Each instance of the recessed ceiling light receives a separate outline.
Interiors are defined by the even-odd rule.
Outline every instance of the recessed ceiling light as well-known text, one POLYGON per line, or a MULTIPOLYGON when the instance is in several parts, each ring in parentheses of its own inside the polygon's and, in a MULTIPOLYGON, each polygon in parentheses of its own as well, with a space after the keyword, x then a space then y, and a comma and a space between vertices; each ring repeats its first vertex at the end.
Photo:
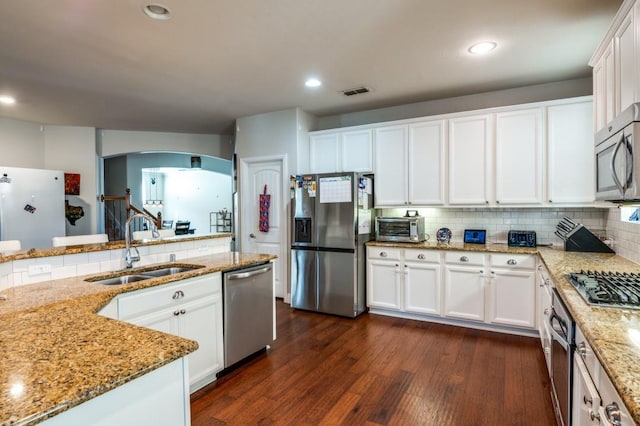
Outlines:
POLYGON ((497 47, 497 43, 493 42, 481 42, 471 46, 468 50, 471 54, 482 54, 487 53, 491 51, 497 47))
POLYGON ((9 105, 15 104, 16 100, 14 97, 8 96, 0 95, 0 103, 4 104, 9 105))
POLYGON ((306 86, 312 88, 320 87, 322 84, 322 83, 319 79, 315 78, 310 78, 306 80, 305 85, 306 86))
POLYGON ((171 13, 169 9, 163 5, 152 3, 144 6, 143 10, 145 14, 149 17, 153 19, 162 20, 166 20, 170 18, 171 13))

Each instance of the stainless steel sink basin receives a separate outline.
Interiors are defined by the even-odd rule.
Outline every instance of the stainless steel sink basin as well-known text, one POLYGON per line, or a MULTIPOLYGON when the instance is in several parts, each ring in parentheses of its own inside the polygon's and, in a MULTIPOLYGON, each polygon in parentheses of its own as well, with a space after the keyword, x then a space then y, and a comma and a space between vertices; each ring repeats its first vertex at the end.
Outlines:
POLYGON ((137 270, 129 272, 121 272, 124 274, 105 278, 97 278, 99 277, 85 279, 87 281, 104 285, 119 285, 131 283, 154 278, 168 276, 201 268, 202 266, 197 265, 191 266, 186 266, 174 266, 151 270, 137 270))
POLYGON ((140 274, 156 277, 171 275, 183 272, 192 271, 190 270, 199 269, 196 267, 187 267, 181 266, 183 267, 171 267, 154 270, 140 272, 142 273, 140 274))
POLYGON ((124 275, 110 278, 93 280, 87 280, 95 283, 105 285, 118 285, 131 283, 149 279, 154 277, 145 275, 138 274, 133 275, 124 275))

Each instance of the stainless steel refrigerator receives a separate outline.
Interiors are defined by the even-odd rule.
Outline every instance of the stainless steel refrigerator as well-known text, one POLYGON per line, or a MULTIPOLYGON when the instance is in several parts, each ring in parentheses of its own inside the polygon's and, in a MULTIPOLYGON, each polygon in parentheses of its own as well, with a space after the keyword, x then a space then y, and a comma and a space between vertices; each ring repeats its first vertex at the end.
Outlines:
POLYGON ((7 167, 0 167, 0 240, 20 240, 22 249, 52 247, 52 237, 65 236, 65 209, 64 172, 49 170, 7 167))
POLYGON ((332 173, 292 177, 291 192, 292 243, 291 248, 291 307, 349 317, 354 317, 365 311, 365 243, 373 237, 373 175, 354 173, 332 173))

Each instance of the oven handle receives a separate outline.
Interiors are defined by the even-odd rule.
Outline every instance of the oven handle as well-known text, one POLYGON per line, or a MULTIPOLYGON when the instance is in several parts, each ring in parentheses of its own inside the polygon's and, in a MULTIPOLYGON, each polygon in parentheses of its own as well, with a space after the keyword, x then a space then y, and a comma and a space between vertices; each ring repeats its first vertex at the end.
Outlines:
POLYGON ((561 335, 552 327, 550 331, 552 336, 552 340, 556 341, 562 346, 564 350, 568 352, 569 350, 569 344, 567 340, 561 335))
POLYGON ((617 175, 615 167, 615 161, 619 150, 623 143, 625 143, 624 133, 618 141, 615 146, 611 157, 610 166, 612 177, 616 186, 621 193, 623 198, 626 191, 626 181, 624 186, 617 175))
POLYGON ((633 157, 632 146, 629 140, 631 138, 631 134, 624 137, 625 147, 633 160, 629 162, 625 162, 627 166, 627 174, 625 177, 625 185, 624 187, 625 191, 630 188, 633 175, 634 164, 633 157))
POLYGON ((562 343, 563 347, 567 348, 569 344, 568 341, 568 329, 566 323, 563 319, 559 317, 553 308, 551 314, 549 317, 549 323, 552 334, 562 343))

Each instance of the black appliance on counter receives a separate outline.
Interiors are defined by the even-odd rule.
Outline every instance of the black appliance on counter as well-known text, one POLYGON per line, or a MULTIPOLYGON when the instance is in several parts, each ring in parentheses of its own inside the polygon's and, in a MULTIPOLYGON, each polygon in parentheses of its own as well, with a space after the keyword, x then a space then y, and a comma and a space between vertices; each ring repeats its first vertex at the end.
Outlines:
POLYGON ((603 242, 594 234, 581 224, 577 223, 565 216, 556 227, 555 235, 564 240, 565 251, 574 252, 588 252, 611 253, 615 253, 610 247, 603 242))
POLYGON ((512 230, 508 232, 508 246, 515 247, 537 247, 536 235, 536 231, 522 231, 512 230))

